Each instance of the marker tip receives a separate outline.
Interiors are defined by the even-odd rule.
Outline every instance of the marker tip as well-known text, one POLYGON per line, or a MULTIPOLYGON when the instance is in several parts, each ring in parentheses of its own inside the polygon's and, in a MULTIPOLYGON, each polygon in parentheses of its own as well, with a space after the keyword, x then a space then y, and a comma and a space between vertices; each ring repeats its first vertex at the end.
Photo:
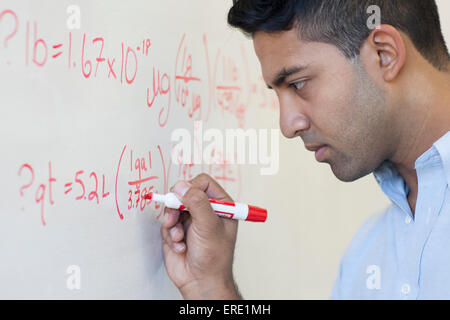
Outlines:
POLYGON ((145 195, 144 196, 143 198, 147 200, 152 200, 153 196, 153 193, 151 192, 145 195))

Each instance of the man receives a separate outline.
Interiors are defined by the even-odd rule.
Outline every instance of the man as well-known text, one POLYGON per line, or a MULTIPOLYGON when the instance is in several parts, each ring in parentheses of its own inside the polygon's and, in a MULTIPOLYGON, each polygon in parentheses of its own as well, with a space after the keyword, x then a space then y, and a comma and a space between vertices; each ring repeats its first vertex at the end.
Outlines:
MULTIPOLYGON (((383 214, 372 217, 358 231, 341 262, 332 297, 338 299, 419 299, 450 298, 450 197, 448 185, 450 181, 450 90, 449 55, 442 34, 435 0, 299 0, 293 1, 235 0, 228 17, 230 24, 241 29, 252 37, 255 51, 261 64, 263 76, 270 89, 274 89, 280 101, 280 124, 283 135, 288 138, 301 137, 307 149, 315 152, 317 161, 328 163, 337 179, 348 182, 354 181, 373 172, 381 188, 393 203, 383 214), (379 9, 381 24, 370 28, 371 8, 379 9)), ((235 299, 240 297, 233 280, 232 264, 237 228, 237 222, 218 218, 212 210, 206 198, 230 199, 226 192, 207 175, 201 175, 188 182, 179 182, 172 188, 191 212, 189 216, 167 208, 162 227, 163 251, 167 272, 185 298, 235 299)))

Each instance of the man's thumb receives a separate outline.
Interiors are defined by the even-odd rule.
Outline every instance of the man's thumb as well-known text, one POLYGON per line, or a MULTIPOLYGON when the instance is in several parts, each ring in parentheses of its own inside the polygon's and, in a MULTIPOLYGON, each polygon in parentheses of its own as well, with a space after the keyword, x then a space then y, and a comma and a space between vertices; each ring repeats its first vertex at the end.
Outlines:
POLYGON ((206 225, 216 224, 220 219, 214 212, 209 201, 208 197, 205 192, 197 188, 190 183, 186 181, 178 181, 173 187, 173 191, 177 196, 190 213, 193 220, 197 223, 201 225, 208 226, 206 225))

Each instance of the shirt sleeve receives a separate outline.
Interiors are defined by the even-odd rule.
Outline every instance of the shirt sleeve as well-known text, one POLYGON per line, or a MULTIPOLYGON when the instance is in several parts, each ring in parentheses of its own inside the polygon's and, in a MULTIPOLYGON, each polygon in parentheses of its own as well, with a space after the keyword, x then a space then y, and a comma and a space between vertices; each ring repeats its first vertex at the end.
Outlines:
POLYGON ((341 258, 341 261, 339 265, 338 274, 334 283, 331 296, 331 300, 342 300, 342 292, 341 288, 342 284, 342 273, 343 263, 341 258))

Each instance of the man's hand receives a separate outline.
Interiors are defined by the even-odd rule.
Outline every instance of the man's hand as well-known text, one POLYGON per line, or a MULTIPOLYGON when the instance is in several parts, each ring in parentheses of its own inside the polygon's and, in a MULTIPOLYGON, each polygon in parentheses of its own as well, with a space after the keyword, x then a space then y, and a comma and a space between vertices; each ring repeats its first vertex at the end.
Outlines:
POLYGON ((178 288, 185 299, 241 299, 234 283, 232 272, 232 265, 237 232, 238 221, 221 218, 214 213, 208 198, 212 198, 220 200, 233 201, 220 185, 209 176, 205 174, 200 174, 188 182, 184 181, 177 182, 171 189, 190 212, 166 208, 161 229, 163 241, 162 249, 166 268, 169 276, 178 288))

